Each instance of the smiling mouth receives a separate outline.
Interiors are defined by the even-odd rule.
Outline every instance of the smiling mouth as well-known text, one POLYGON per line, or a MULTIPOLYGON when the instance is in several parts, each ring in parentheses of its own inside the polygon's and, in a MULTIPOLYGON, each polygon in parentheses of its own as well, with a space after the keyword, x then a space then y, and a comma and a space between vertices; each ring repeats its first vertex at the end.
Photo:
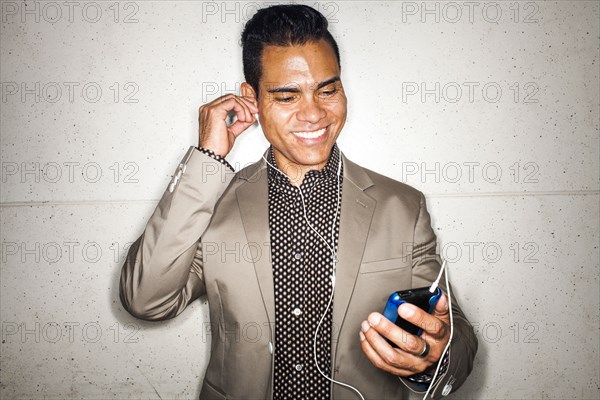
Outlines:
POLYGON ((328 127, 324 127, 324 128, 314 131, 306 131, 290 132, 294 135, 302 138, 309 139, 314 139, 319 137, 323 135, 328 127))

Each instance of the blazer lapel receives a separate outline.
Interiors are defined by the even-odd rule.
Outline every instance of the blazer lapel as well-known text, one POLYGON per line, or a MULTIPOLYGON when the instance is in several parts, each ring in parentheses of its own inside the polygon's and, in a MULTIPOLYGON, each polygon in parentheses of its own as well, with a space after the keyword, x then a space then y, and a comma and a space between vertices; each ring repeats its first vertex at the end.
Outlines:
MULTIPOLYGON (((363 169, 349 160, 342 154, 344 173, 341 210, 336 273, 336 281, 333 305, 333 333, 339 334, 354 287, 360 265, 376 203, 373 198, 364 193, 364 189, 373 185, 372 181, 363 169)), ((237 188, 236 193, 244 229, 249 243, 262 249, 261 254, 254 261, 255 270, 265 308, 270 322, 275 323, 274 289, 268 217, 268 181, 266 163, 262 159, 241 173, 240 178, 248 181, 237 188)), ((337 336, 332 340, 337 343, 337 336)))
MULTIPOLYGON (((342 200, 340 222, 340 232, 338 244, 338 262, 336 268, 336 280, 333 303, 333 331, 336 336, 332 338, 333 343, 337 343, 338 338, 349 302, 352 296, 367 238, 376 204, 376 200, 364 193, 364 189, 373 185, 370 178, 362 168, 350 161, 342 154, 344 169, 344 177, 342 187, 342 200)), ((331 356, 335 357, 335 346, 333 346, 334 352, 331 356)))
MULTIPOLYGON (((266 163, 262 159, 240 172, 240 179, 248 181, 237 188, 236 192, 243 225, 248 242, 254 247, 262 249, 259 255, 253 259, 255 271, 266 311, 270 322, 275 323, 274 290, 270 242, 268 208, 268 181, 266 163)), ((267 156, 268 149, 263 156, 267 156)))

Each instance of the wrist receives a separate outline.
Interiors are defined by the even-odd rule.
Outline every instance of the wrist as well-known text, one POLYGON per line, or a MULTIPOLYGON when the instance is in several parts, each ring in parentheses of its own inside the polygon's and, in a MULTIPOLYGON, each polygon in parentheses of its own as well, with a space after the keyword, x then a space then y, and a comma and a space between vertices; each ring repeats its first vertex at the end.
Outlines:
POLYGON ((201 152, 216 160, 220 162, 230 169, 231 171, 235 171, 234 169, 227 161, 223 156, 216 154, 213 150, 199 146, 196 146, 196 149, 201 152))
POLYGON ((228 154, 229 150, 228 149, 223 147, 223 144, 215 143, 209 140, 199 140, 197 148, 200 149, 204 149, 209 150, 215 154, 216 155, 225 158, 228 154))
POLYGON ((438 377, 443 375, 447 371, 449 360, 449 356, 448 352, 443 354, 442 359, 438 361, 420 373, 419 373, 406 377, 408 380, 416 383, 429 384, 432 380, 436 370, 438 368, 438 364, 441 364, 439 372, 438 377))

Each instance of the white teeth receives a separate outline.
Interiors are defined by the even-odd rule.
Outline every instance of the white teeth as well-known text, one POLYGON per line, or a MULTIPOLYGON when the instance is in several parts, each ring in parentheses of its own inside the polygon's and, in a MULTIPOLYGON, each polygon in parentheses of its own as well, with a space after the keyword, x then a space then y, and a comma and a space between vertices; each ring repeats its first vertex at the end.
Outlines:
POLYGON ((322 129, 316 131, 308 132, 291 132, 295 135, 299 136, 303 138, 313 139, 318 137, 322 135, 325 132, 326 128, 322 128, 322 129))

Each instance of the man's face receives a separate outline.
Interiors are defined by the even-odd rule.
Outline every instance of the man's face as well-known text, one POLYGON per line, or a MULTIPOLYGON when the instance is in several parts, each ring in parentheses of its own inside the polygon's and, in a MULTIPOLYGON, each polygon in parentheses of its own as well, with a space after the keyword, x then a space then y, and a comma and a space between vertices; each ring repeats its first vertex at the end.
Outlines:
POLYGON ((294 170, 320 169, 326 165, 331 150, 345 123, 347 111, 345 95, 340 77, 340 71, 335 54, 327 42, 321 40, 303 45, 286 47, 274 46, 265 47, 262 57, 262 76, 260 82, 258 104, 260 123, 267 139, 273 146, 277 165, 291 177, 298 171, 294 170))

